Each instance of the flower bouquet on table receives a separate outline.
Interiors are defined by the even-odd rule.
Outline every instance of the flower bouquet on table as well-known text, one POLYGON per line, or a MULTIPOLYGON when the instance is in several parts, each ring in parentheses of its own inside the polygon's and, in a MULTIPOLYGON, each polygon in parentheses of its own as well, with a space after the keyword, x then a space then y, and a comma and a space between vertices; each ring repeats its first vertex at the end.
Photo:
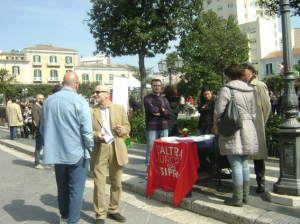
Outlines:
POLYGON ((188 114, 191 115, 194 113, 195 113, 196 109, 189 101, 187 104, 188 114))
POLYGON ((183 130, 179 129, 179 135, 180 133, 182 137, 187 137, 188 135, 188 129, 186 128, 182 129, 183 130))

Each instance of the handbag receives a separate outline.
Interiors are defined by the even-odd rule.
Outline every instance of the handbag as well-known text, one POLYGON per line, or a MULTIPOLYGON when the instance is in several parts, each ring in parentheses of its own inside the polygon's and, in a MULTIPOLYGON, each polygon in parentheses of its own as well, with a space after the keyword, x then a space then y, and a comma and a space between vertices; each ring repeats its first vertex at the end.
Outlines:
POLYGON ((217 123, 218 123, 218 130, 219 134, 220 134, 227 137, 232 135, 234 134, 243 127, 243 124, 239 109, 236 103, 236 100, 234 96, 233 90, 230 88, 231 96, 231 98, 228 103, 224 112, 223 113, 219 115, 217 123))

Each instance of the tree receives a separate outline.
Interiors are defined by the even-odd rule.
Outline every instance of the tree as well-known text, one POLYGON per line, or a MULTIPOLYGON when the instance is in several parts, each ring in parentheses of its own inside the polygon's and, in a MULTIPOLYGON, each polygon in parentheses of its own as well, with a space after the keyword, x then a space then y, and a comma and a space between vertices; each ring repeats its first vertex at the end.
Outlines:
MULTIPOLYGON (((265 5, 270 11, 270 15, 279 14, 280 12, 280 0, 256 0, 256 2, 257 4, 262 6, 265 5)), ((291 15, 294 16, 300 16, 300 0, 290 0, 290 3, 289 3, 291 10, 291 15)))
POLYGON ((83 97, 84 95, 84 97, 89 99, 90 102, 90 99, 93 95, 94 90, 97 85, 100 85, 100 82, 93 82, 87 81, 89 82, 83 82, 81 83, 79 88, 78 90, 78 94, 82 94, 83 97))
MULTIPOLYGON (((138 80, 141 81, 141 77, 139 68, 138 67, 127 64, 129 70, 135 73, 134 74, 133 76, 138 80)), ((153 74, 154 67, 155 66, 146 68, 146 82, 147 84, 151 83, 152 77, 151 79, 151 74, 153 74)))
POLYGON ((16 77, 12 74, 8 72, 10 71, 3 69, 1 69, 0 72, 0 93, 3 93, 3 101, 5 106, 6 104, 6 95, 7 91, 11 89, 11 84, 10 84, 15 78, 16 77))
MULTIPOLYGON (((226 80, 223 72, 226 67, 232 63, 240 63, 248 60, 249 54, 249 40, 246 35, 239 29, 237 21, 234 16, 231 16, 227 19, 220 18, 215 12, 210 11, 203 14, 193 21, 190 28, 181 31, 180 36, 181 38, 179 46, 177 48, 185 63, 183 68, 186 72, 185 78, 188 82, 199 83, 202 78, 204 83, 208 81, 212 75, 216 78, 215 82, 221 80, 216 76, 220 76, 223 84, 224 84, 226 80)), ((211 83, 214 80, 210 80, 211 83)))
POLYGON ((88 25, 96 43, 97 53, 102 52, 110 56, 138 55, 139 59, 139 66, 141 77, 141 88, 142 92, 141 96, 142 100, 146 93, 146 80, 145 57, 153 57, 159 53, 165 53, 168 48, 169 41, 175 40, 178 29, 182 28, 201 12, 202 6, 202 0, 114 0, 110 1, 102 0, 90 0, 93 4, 92 8, 88 14, 89 16, 88 25))

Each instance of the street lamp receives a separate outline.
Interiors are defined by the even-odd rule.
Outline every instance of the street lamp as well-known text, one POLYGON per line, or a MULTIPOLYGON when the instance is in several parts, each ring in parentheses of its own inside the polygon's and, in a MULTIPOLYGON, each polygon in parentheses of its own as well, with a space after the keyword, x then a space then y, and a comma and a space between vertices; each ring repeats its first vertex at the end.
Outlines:
POLYGON ((28 89, 26 87, 24 90, 23 88, 21 92, 25 99, 26 99, 28 91, 28 89))
POLYGON ((280 162, 280 175, 278 181, 274 184, 273 189, 275 193, 298 196, 300 195, 300 187, 299 183, 300 179, 300 168, 298 164, 300 161, 300 125, 297 119, 297 113, 296 109, 298 104, 297 97, 295 91, 295 77, 293 73, 293 57, 291 40, 290 11, 289 0, 281 0, 280 3, 282 23, 282 32, 284 64, 284 93, 282 103, 284 109, 285 117, 284 122, 280 125, 278 130, 279 136, 280 162))
MULTIPOLYGON (((167 68, 167 63, 166 62, 163 58, 158 64, 159 71, 162 72, 163 72, 163 76, 166 77, 169 75, 169 84, 171 85, 172 80, 171 76, 172 74, 172 68, 170 67, 167 68), (166 70, 166 68, 167 69, 167 73, 166 70)), ((183 64, 183 59, 179 56, 178 55, 174 61, 175 67, 177 68, 181 68, 183 64)))

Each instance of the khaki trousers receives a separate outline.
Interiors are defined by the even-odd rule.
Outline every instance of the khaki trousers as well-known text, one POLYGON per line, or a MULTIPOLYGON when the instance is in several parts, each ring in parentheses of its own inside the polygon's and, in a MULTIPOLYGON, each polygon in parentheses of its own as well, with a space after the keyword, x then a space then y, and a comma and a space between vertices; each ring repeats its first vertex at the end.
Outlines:
POLYGON ((99 151, 98 158, 99 158, 96 162, 94 170, 94 198, 93 200, 96 219, 106 219, 106 208, 105 191, 106 181, 107 163, 109 166, 109 176, 111 184, 110 193, 110 202, 108 210, 108 213, 113 214, 119 212, 119 208, 122 190, 121 177, 122 179, 123 166, 118 165, 116 155, 113 143, 109 145, 103 142, 99 151))

